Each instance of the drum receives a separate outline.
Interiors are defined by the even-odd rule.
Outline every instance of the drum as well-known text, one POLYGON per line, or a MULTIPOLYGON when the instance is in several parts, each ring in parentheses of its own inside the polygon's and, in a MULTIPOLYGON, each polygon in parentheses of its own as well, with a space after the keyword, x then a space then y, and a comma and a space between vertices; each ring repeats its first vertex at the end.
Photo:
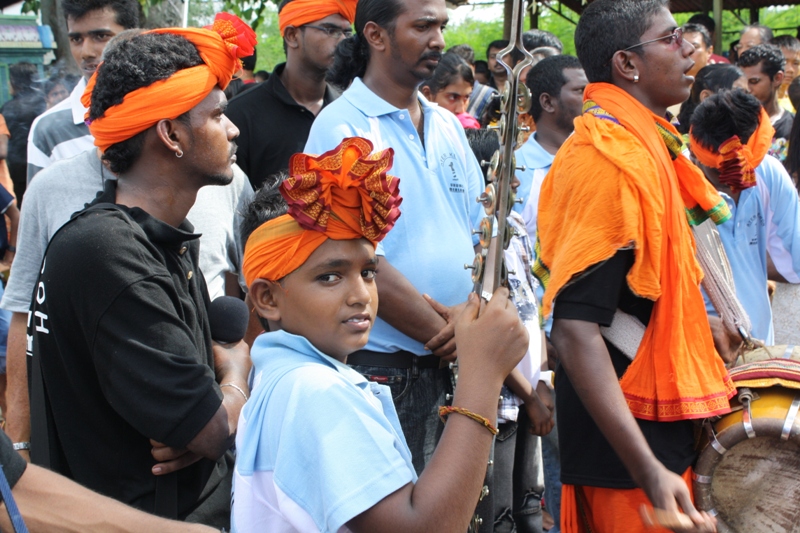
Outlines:
POLYGON ((759 349, 744 355, 730 373, 740 393, 731 402, 732 412, 713 423, 706 423, 707 436, 694 472, 695 506, 717 516, 719 533, 800 533, 800 397, 800 349, 793 346, 777 346, 759 349))

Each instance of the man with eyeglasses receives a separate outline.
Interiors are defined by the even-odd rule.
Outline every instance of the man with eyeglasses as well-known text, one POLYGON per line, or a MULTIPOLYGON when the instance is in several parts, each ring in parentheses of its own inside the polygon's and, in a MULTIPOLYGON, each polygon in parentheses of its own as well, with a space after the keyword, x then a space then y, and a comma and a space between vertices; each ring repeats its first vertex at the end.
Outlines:
POLYGON ((331 67, 336 47, 341 40, 351 35, 357 0, 283 0, 279 6, 279 27, 284 40, 286 63, 278 64, 267 81, 231 100, 226 113, 239 129, 237 163, 249 177, 255 191, 263 184, 266 177, 286 168, 292 155, 303 151, 312 123, 321 110, 338 97, 339 92, 325 82, 326 71, 331 67))
POLYGON ((720 355, 730 358, 735 349, 717 319, 708 317, 699 285, 701 273, 696 261, 690 225, 711 217, 718 224, 730 218, 730 209, 697 168, 684 156, 680 134, 666 118, 667 108, 689 97, 693 47, 683 36, 668 8, 668 0, 595 0, 584 10, 575 32, 576 52, 589 82, 585 89, 583 112, 574 122, 575 131, 559 149, 541 189, 537 225, 539 242, 534 271, 546 289, 542 302, 543 316, 553 315, 551 338, 560 358, 555 380, 562 485, 561 532, 638 533, 647 530, 639 513, 641 506, 663 509, 672 521, 664 526, 680 533, 715 531, 714 518, 695 510, 690 487, 694 460, 694 420, 730 412, 728 399, 736 393, 720 355), (640 339, 629 345, 619 339, 630 332, 619 321, 639 322, 640 339))

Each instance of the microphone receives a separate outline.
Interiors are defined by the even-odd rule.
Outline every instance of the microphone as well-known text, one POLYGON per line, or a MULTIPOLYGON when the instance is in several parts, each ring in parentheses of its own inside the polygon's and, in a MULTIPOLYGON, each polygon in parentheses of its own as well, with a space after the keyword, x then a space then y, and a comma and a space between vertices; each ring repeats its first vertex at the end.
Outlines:
POLYGON ((240 299, 230 296, 220 296, 211 302, 208 309, 208 314, 212 339, 217 342, 222 344, 235 343, 240 341, 244 338, 249 322, 249 310, 246 304, 240 299))

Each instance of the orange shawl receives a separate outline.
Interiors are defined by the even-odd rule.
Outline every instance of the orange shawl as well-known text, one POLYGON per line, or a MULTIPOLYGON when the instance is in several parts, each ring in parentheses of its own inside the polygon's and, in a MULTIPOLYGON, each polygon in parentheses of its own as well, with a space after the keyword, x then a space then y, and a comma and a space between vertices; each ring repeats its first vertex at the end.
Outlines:
POLYGON ((279 15, 279 29, 282 37, 285 29, 289 25, 297 27, 317 21, 333 14, 340 14, 352 24, 355 18, 357 0, 293 0, 284 6, 279 15))
POLYGON ((542 187, 538 219, 537 262, 533 269, 544 285, 543 314, 548 315, 560 290, 591 267, 612 257, 620 249, 634 247, 636 259, 626 279, 634 294, 656 301, 653 313, 639 350, 620 383, 630 409, 637 418, 662 421, 702 418, 729 412, 728 399, 736 392, 715 349, 699 285, 703 274, 695 258, 695 243, 686 219, 695 224, 709 217, 720 223, 731 216, 726 204, 694 165, 680 154, 681 143, 677 132, 669 122, 653 114, 629 94, 611 84, 595 83, 586 87, 587 112, 575 120, 575 133, 562 146, 542 187))
POLYGON ((372 155, 373 145, 369 140, 357 137, 345 139, 337 148, 317 157, 300 153, 292 156, 289 165, 289 177, 279 188, 289 207, 287 214, 264 223, 251 234, 246 243, 242 268, 248 287, 257 278, 277 281, 299 268, 326 239, 343 240, 365 238, 375 244, 384 238, 400 215, 399 179, 386 174, 392 165, 393 152, 391 148, 372 155))
POLYGON ((720 181, 730 186, 734 192, 757 185, 755 170, 761 163, 771 147, 775 131, 766 112, 762 106, 758 126, 746 144, 742 144, 739 136, 734 136, 720 145, 718 150, 712 150, 704 145, 694 137, 692 130, 690 130, 690 149, 700 163, 708 167, 720 170, 720 181), (735 179, 731 180, 725 178, 725 174, 732 174, 735 179))
MULTIPOLYGON (((126 140, 147 129, 164 119, 174 119, 197 106, 216 86, 224 90, 234 75, 241 67, 240 58, 252 55, 256 41, 254 31, 237 17, 227 13, 218 13, 212 26, 205 28, 166 28, 152 30, 146 33, 169 33, 182 36, 194 44, 204 64, 180 70, 168 78, 135 90, 125 95, 123 102, 107 109, 101 117, 90 120, 87 112, 87 123, 96 145, 103 151, 113 145, 126 140)), ((92 92, 98 75, 103 75, 102 63, 89 81, 81 100, 85 107, 90 108, 92 92)))

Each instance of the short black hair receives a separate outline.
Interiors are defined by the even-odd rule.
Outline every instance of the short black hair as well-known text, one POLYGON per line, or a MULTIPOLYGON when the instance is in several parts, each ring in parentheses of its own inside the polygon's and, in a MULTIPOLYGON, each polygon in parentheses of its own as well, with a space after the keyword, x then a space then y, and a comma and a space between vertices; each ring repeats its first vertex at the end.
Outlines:
POLYGON ((37 68, 33 63, 21 61, 13 64, 8 67, 10 84, 17 95, 33 92, 36 88, 35 86, 38 76, 37 68))
MULTIPOLYGON (((796 110, 800 110, 800 76, 793 79, 789 86, 787 90, 787 94, 793 106, 796 110)), ((800 145, 797 147, 800 148, 800 145)), ((800 122, 800 120, 797 121, 800 122)))
MULTIPOLYGON (((642 35, 650 28, 652 18, 658 11, 668 7, 668 0, 594 0, 584 11, 579 20, 575 33, 575 42, 577 55, 584 69, 589 82, 612 82, 612 67, 611 60, 616 52, 638 44, 642 35)), ((632 50, 639 55, 645 54, 642 46, 632 50)))
MULTIPOLYGON (((471 149, 478 162, 485 161, 490 161, 500 146, 498 133, 487 128, 480 129, 464 129, 465 133, 471 149)), ((486 181, 486 176, 484 171, 484 181, 486 181)))
POLYGON ((335 53, 334 62, 327 74, 327 80, 332 84, 342 89, 347 88, 356 77, 364 77, 369 61, 370 50, 369 45, 363 35, 364 27, 368 22, 372 22, 387 30, 390 36, 393 36, 397 18, 406 10, 403 0, 359 0, 357 5, 354 24, 355 30, 353 35, 339 42, 335 53))
POLYGON ((475 66, 475 54, 473 49, 470 45, 466 44, 458 44, 460 45, 455 45, 446 50, 446 53, 452 53, 456 54, 466 61, 470 66, 475 66))
POLYGON ((483 74, 489 77, 490 73, 488 67, 488 63, 483 60, 475 60, 475 74, 483 74))
POLYGON ((487 60, 491 49, 495 49, 500 50, 505 49, 509 44, 509 40, 495 40, 490 43, 487 47, 486 52, 487 60))
POLYGON ((721 144, 735 135, 739 137, 742 143, 746 143, 758 127, 761 110, 761 103, 755 97, 740 89, 723 90, 705 99, 695 110, 691 119, 691 127, 692 135, 701 146, 717 152, 721 144))
POLYGON ((547 94, 559 99, 560 91, 567 81, 564 75, 564 69, 582 69, 581 64, 576 57, 568 55, 555 55, 543 59, 533 66, 528 73, 525 82, 531 93, 531 104, 529 112, 534 121, 538 121, 543 112, 539 99, 542 94, 547 94))
POLYGON ((714 34, 716 27, 716 23, 712 17, 705 13, 699 13, 692 16, 687 22, 687 24, 698 24, 704 26, 710 34, 714 34))
POLYGON ((700 102, 701 93, 706 90, 715 93, 724 89, 732 89, 733 85, 736 81, 745 76, 740 68, 734 65, 725 63, 709 64, 704 67, 696 74, 689 98, 682 104, 678 116, 679 126, 676 128, 683 134, 688 133, 692 114, 700 102))
MULTIPOLYGON (((169 78, 177 71, 199 65, 203 62, 195 46, 185 38, 174 34, 142 34, 119 43, 110 53, 104 55, 104 62, 97 68, 95 86, 92 92, 89 113, 90 120, 94 120, 103 116, 108 109, 121 103, 127 94, 137 89, 149 86, 157 81, 169 78)), ((103 159, 108 162, 111 170, 117 174, 124 173, 133 165, 141 154, 145 131, 126 140, 110 146, 103 155, 103 159)), ((186 114, 179 118, 186 120, 186 114)))
POLYGON ((682 27, 684 34, 691 33, 697 33, 701 34, 703 42, 706 48, 710 48, 713 44, 712 40, 711 35, 706 27, 700 24, 691 23, 687 23, 682 27))
POLYGON ((739 67, 749 67, 761 64, 761 70, 764 74, 768 75, 771 80, 774 79, 777 74, 785 69, 785 59, 780 49, 776 46, 769 44, 762 44, 753 47, 747 50, 740 55, 738 62, 739 67))
POLYGON ((279 187, 289 176, 287 168, 272 174, 268 175, 260 188, 256 191, 252 200, 241 213, 240 234, 242 245, 246 243, 253 231, 266 222, 288 213, 288 207, 285 200, 279 191, 279 187))
POLYGON ((114 11, 116 15, 115 19, 117 24, 126 29, 138 28, 139 24, 139 17, 140 5, 137 0, 61 0, 61 5, 66 19, 78 20, 92 11, 108 8, 114 11))
POLYGON ((761 38, 762 42, 761 44, 767 44, 773 39, 773 33, 770 27, 755 23, 757 24, 745 25, 740 32, 740 36, 746 32, 752 29, 757 30, 761 38))
POLYGON ((785 35, 775 36, 770 42, 771 45, 777 46, 782 49, 798 52, 796 51, 800 51, 800 42, 797 38, 787 34, 785 35))
POLYGON ((257 61, 257 51, 254 47, 253 55, 241 58, 242 66, 243 70, 254 71, 257 61))
POLYGON ((523 33, 522 36, 523 47, 529 52, 537 48, 544 46, 557 49, 558 53, 563 53, 563 44, 558 37, 550 32, 543 30, 534 28, 523 33))
POLYGON ((457 82, 460 78, 472 85, 474 81, 472 70, 467 62, 457 54, 453 52, 448 52, 443 55, 436 68, 432 77, 424 81, 421 87, 428 87, 434 95, 449 85, 457 82))

